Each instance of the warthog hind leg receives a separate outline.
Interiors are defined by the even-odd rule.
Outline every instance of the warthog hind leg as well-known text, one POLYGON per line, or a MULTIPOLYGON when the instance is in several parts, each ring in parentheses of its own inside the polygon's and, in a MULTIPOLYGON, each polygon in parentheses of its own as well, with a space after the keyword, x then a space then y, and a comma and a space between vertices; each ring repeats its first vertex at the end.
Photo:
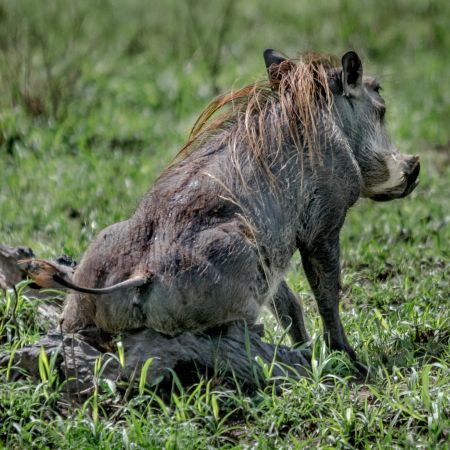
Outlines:
POLYGON ((278 289, 273 299, 269 304, 270 308, 277 319, 284 328, 289 330, 289 334, 294 344, 302 344, 308 342, 309 338, 304 322, 302 306, 299 299, 290 288, 285 280, 282 280, 279 285, 278 289))

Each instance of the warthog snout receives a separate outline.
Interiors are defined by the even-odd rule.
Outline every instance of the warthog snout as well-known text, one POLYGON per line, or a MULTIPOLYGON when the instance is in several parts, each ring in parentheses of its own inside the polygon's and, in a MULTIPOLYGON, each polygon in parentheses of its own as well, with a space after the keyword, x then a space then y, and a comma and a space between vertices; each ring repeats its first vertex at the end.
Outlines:
POLYGON ((375 186, 376 191, 373 195, 369 195, 372 200, 379 201, 388 201, 405 197, 411 193, 419 183, 418 178, 420 167, 419 156, 415 155, 403 155, 396 153, 394 153, 386 159, 386 166, 388 174, 388 179, 381 184, 375 186))
POLYGON ((420 171, 420 163, 418 155, 406 155, 405 160, 406 165, 405 174, 407 183, 406 188, 404 192, 400 197, 404 197, 410 194, 415 188, 419 184, 417 179, 420 171))

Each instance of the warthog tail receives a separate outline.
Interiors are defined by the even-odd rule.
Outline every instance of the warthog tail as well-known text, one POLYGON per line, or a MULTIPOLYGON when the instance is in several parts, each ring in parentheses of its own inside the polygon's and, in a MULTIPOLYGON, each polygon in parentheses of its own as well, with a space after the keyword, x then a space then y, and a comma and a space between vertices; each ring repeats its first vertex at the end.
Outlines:
POLYGON ((37 285, 42 288, 53 288, 55 289, 63 287, 71 289, 79 292, 91 294, 107 294, 125 288, 142 286, 150 281, 150 276, 136 275, 128 279, 108 287, 100 288, 91 288, 79 286, 72 282, 70 270, 65 266, 60 265, 54 262, 50 262, 45 260, 28 259, 19 261, 18 264, 37 285))

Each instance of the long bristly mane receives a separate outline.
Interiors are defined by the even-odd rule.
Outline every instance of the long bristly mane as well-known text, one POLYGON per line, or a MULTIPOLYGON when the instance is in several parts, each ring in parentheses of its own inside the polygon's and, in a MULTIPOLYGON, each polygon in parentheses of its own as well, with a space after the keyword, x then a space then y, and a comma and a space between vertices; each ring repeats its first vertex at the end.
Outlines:
POLYGON ((268 154, 273 155, 279 151, 283 143, 291 142, 301 151, 308 147, 308 154, 313 157, 320 154, 316 124, 319 112, 331 112, 333 99, 328 82, 328 70, 338 66, 336 57, 329 55, 307 53, 302 55, 298 61, 287 59, 280 64, 270 66, 268 80, 257 82, 219 96, 213 100, 199 116, 192 130, 188 141, 178 154, 171 166, 189 155, 205 141, 234 125, 237 127, 227 137, 233 146, 237 139, 246 145, 260 163, 265 166, 268 154))

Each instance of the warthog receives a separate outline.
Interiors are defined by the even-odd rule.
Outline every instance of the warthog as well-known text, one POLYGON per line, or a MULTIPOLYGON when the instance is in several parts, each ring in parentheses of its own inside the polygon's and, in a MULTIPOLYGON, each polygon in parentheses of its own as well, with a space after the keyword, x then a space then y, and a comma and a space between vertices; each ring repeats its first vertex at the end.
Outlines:
POLYGON ((339 234, 348 209, 362 196, 377 200, 390 200, 406 196, 416 187, 419 170, 419 157, 400 154, 391 142, 384 125, 385 105, 375 78, 364 77, 361 61, 355 52, 347 52, 340 62, 330 56, 307 54, 296 62, 272 50, 265 50, 264 55, 269 79, 217 97, 199 117, 189 141, 169 167, 162 173, 130 219, 108 227, 91 243, 71 280, 50 269, 46 276, 79 291, 68 296, 62 318, 63 330, 73 331, 92 324, 111 332, 147 327, 168 335, 175 335, 184 331, 202 331, 240 318, 254 324, 264 304, 270 306, 295 343, 303 343, 309 340, 299 300, 286 283, 284 276, 294 252, 299 249, 305 272, 316 299, 323 322, 325 339, 331 348, 344 351, 355 361, 356 356, 346 337, 339 314, 340 266, 339 234))

